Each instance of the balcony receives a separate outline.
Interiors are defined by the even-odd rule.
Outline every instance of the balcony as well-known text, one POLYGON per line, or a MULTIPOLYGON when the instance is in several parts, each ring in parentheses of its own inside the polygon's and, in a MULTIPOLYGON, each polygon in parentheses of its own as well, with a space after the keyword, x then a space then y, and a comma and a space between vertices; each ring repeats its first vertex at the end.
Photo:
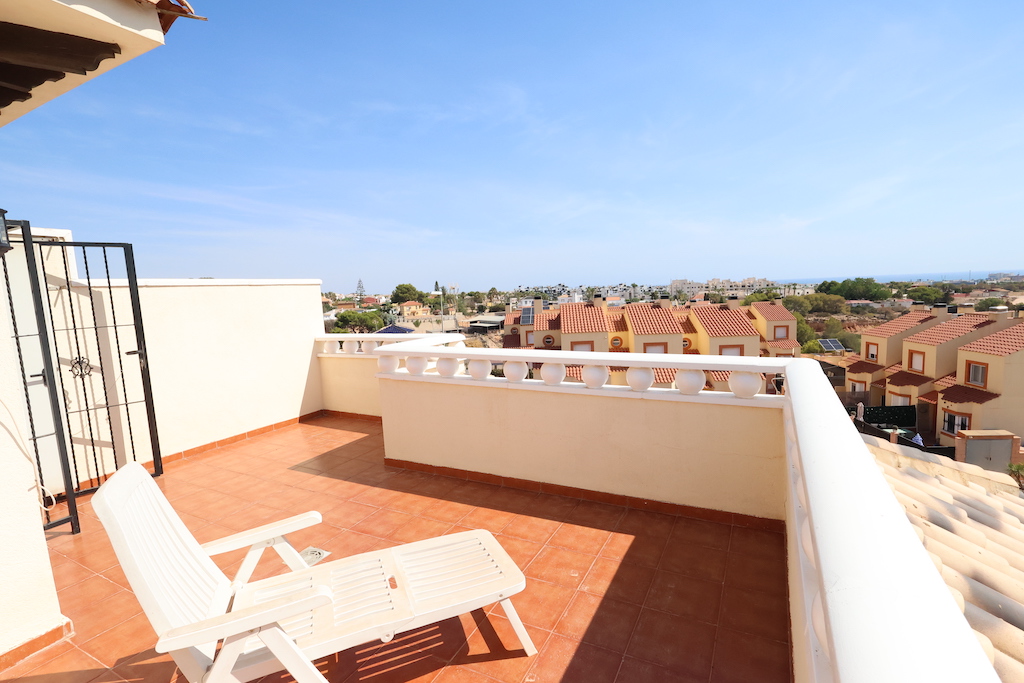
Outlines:
MULTIPOLYGON (((541 653, 527 659, 500 613, 478 612, 405 635, 386 645, 370 644, 319 662, 332 681, 871 681, 995 681, 994 670, 816 362, 802 359, 553 352, 464 348, 461 335, 330 335, 306 339, 312 370, 273 382, 296 385, 287 395, 302 398, 303 420, 278 420, 270 431, 204 424, 199 438, 185 421, 174 423, 176 451, 159 483, 201 542, 310 508, 323 511, 326 523, 291 538, 298 549, 314 544, 339 556, 471 528, 491 529, 526 573, 529 587, 516 603, 541 653), (785 376, 785 395, 763 395, 761 374, 785 376), (731 391, 706 391, 706 371, 728 372, 731 391), (627 367, 627 386, 605 385, 607 366, 627 367), (566 367, 577 365, 583 381, 568 381, 566 367), (656 389, 667 375, 676 388, 656 389)), ((53 530, 47 540, 62 610, 74 623, 77 634, 0 674, 28 681, 172 680, 173 664, 151 651, 156 638, 127 588, 103 534, 84 501, 81 536, 53 530)), ((155 394, 180 395, 199 378, 163 372, 154 357, 155 394)), ((232 356, 233 367, 244 366, 244 353, 274 359, 268 349, 235 347, 209 350, 232 356)), ((241 415, 248 404, 275 402, 275 395, 239 393, 230 415, 241 415)), ((258 576, 281 569, 265 559, 258 576)), ((240 556, 223 559, 229 573, 240 556)))

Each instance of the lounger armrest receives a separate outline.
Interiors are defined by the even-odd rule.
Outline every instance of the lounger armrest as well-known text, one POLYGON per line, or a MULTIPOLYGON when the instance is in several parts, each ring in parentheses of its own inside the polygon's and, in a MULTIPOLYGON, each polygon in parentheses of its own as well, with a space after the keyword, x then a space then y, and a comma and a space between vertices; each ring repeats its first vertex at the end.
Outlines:
POLYGON ((321 514, 315 511, 311 511, 282 520, 264 525, 203 544, 202 548, 211 556, 253 546, 253 545, 269 541, 277 537, 312 526, 321 522, 322 518, 321 514))
POLYGON ((333 599, 328 586, 317 586, 281 598, 202 620, 189 625, 171 629, 160 637, 155 648, 157 652, 164 653, 218 641, 230 636, 256 630, 274 623, 331 603, 333 599))

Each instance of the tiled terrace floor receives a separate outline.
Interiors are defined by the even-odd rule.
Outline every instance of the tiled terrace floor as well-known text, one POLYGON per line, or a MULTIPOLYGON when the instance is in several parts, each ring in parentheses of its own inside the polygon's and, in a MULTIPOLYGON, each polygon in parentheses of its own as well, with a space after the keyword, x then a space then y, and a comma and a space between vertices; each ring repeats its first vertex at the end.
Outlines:
MULTIPOLYGON (((527 590, 512 599, 541 652, 527 659, 498 606, 397 637, 390 644, 368 644, 319 662, 330 681, 471 683, 500 681, 671 682, 782 682, 791 680, 784 539, 782 534, 684 517, 678 517, 384 467, 381 425, 368 421, 325 416, 171 464, 158 483, 201 543, 312 508, 323 512, 324 523, 290 537, 298 550, 312 544, 342 556, 472 528, 490 529, 527 575, 527 590)), ((28 683, 155 682, 183 680, 168 656, 153 652, 156 637, 129 588, 87 499, 82 499, 82 533, 50 532, 49 545, 63 612, 74 621, 76 635, 0 673, 0 680, 17 679, 28 683)), ((284 567, 273 555, 265 555, 256 579, 284 567)), ((230 576, 245 552, 215 558, 230 576)))

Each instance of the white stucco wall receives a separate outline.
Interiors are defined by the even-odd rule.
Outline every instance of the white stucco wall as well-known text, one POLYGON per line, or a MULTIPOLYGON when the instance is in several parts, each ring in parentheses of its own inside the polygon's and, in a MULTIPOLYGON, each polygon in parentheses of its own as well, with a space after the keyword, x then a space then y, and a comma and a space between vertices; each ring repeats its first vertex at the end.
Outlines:
POLYGON ((0 656, 9 651, 60 626, 65 621, 60 612, 42 526, 32 455, 27 440, 28 429, 22 384, 11 327, 9 310, 6 303, 0 309, 0 656))
POLYGON ((314 337, 323 333, 320 285, 319 280, 283 281, 191 280, 140 280, 140 301, 145 328, 156 414, 162 453, 173 454, 323 409, 314 337))
POLYGON ((378 371, 376 356, 368 356, 345 354, 323 355, 319 359, 320 374, 323 397, 323 409, 362 415, 381 416, 380 395, 376 375, 378 371))

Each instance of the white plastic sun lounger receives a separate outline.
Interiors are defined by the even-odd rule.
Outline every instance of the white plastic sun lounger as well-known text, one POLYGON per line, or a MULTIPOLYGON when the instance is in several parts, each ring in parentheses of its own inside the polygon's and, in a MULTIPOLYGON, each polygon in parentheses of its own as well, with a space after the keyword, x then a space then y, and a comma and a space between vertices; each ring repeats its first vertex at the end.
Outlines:
POLYGON ((169 653, 190 683, 242 683, 285 669, 300 683, 327 683, 312 662, 320 657, 378 639, 387 642, 400 633, 462 614, 500 601, 528 656, 537 652, 509 598, 525 588, 524 575, 490 533, 484 530, 469 531, 367 553, 309 567, 283 535, 321 522, 321 515, 313 511, 200 546, 174 511, 146 469, 134 462, 117 471, 93 496, 93 508, 101 520, 129 582, 159 638, 155 650, 169 653), (262 552, 270 546, 278 552, 291 571, 279 576, 248 583, 262 552), (230 582, 210 556, 249 547, 235 580, 230 582))

